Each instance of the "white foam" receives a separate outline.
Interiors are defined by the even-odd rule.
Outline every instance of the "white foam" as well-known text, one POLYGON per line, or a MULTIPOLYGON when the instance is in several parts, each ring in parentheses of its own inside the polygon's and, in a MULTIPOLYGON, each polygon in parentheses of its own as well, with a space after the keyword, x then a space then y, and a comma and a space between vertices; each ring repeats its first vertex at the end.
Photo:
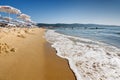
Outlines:
POLYGON ((102 43, 95 41, 94 41, 87 39, 75 37, 65 35, 61 34, 58 33, 52 30, 48 30, 46 33, 46 38, 51 44, 52 42, 52 47, 54 47, 57 51, 57 55, 63 58, 64 58, 68 59, 71 70, 72 69, 76 76, 77 80, 120 80, 120 50, 118 48, 102 43))

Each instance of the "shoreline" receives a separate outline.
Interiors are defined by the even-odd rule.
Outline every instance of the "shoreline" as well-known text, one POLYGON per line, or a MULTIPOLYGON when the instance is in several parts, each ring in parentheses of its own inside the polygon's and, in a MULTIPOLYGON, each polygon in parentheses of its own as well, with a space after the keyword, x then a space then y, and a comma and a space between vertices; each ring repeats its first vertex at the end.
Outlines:
MULTIPOLYGON (((60 72, 58 72, 59 76, 55 76, 52 78, 52 80, 56 80, 57 79, 57 80, 77 80, 75 74, 73 71, 70 67, 68 60, 64 58, 62 58, 61 57, 57 55, 57 53, 56 53, 56 49, 51 46, 51 44, 49 42, 46 42, 45 45, 47 45, 47 47, 50 47, 50 48, 47 48, 50 49, 51 47, 52 51, 54 51, 52 52, 52 55, 50 51, 50 54, 46 54, 49 55, 49 58, 48 59, 49 59, 50 63, 52 62, 54 63, 54 61, 49 59, 49 58, 51 58, 52 56, 56 56, 54 57, 55 58, 55 60, 59 61, 57 63, 58 65, 56 65, 56 68, 55 67, 50 68, 50 72, 53 71, 51 69, 55 68, 54 69, 57 69, 57 70, 59 69, 60 70, 60 72), (60 66, 61 63, 62 62, 62 66, 60 66), (61 76, 61 79, 60 78, 57 78, 61 76), (62 71, 64 69, 64 71, 62 71), (69 75, 68 72, 69 72, 69 75), (53 52, 55 52, 53 53, 53 52), (65 65, 63 66, 63 65, 65 65), (71 75, 73 75, 71 76, 71 75), (65 68, 65 69, 64 68, 65 68)), ((51 79, 49 77, 46 80, 51 79)), ((43 48, 46 49, 46 48, 43 48)), ((49 70, 46 70, 49 71, 49 70)), ((45 50, 45 51, 47 51, 45 50)), ((55 62, 56 63, 56 61, 55 62)), ((49 50, 48 50, 49 51, 49 50)), ((49 63, 48 63, 49 64, 49 63)), ((48 67, 48 66, 47 67, 48 67)), ((52 75, 53 76, 53 75, 52 75)))
POLYGON ((2 49, 0 49, 0 79, 3 80, 41 80, 76 80, 74 74, 70 68, 68 64, 67 60, 63 59, 56 55, 54 47, 53 49, 50 44, 43 38, 45 31, 45 29, 37 28, 25 29, 27 28, 13 28, 9 29, 1 28, 0 42, 2 49))
POLYGON ((67 61, 68 66, 70 70, 74 76, 74 79, 77 80, 76 75, 75 77, 75 73, 70 66, 69 61, 68 59, 64 58, 61 57, 57 55, 57 50, 53 47, 52 46, 53 45, 49 43, 49 42, 47 42, 49 46, 51 46, 52 49, 53 48, 55 52, 55 55, 59 57, 60 58, 62 58, 66 63, 67 61))
MULTIPOLYGON (((57 54, 58 53, 56 49, 57 48, 52 47, 52 43, 50 43, 45 37, 47 45, 51 47, 54 51, 54 54, 58 57, 64 60, 67 64, 69 69, 72 73, 74 76, 75 77, 71 80, 75 79, 73 80, 77 80, 77 78, 75 74, 75 73, 71 67, 68 59, 62 57, 57 54)), ((45 33, 46 33, 48 29, 45 29, 45 33)), ((47 34, 44 34, 44 38, 45 36, 47 34)))
POLYGON ((62 34, 58 33, 53 30, 48 30, 46 34, 46 37, 48 41, 52 43, 52 47, 54 47, 57 51, 57 55, 63 58, 64 58, 68 59, 71 69, 73 70, 77 79, 77 80, 81 80, 81 79, 85 80, 92 79, 94 80, 99 79, 108 79, 115 80, 113 79, 119 80, 120 77, 116 77, 119 76, 120 65, 119 62, 120 61, 119 56, 120 53, 119 52, 120 50, 117 48, 104 43, 96 42, 93 41, 88 39, 80 38, 75 37, 62 34), (109 74, 105 74, 106 70, 108 70, 110 71, 109 74), (114 69, 112 68, 113 66, 114 68, 114 69), (104 75, 104 77, 101 76, 104 75), (108 67, 109 66, 111 67, 108 67))

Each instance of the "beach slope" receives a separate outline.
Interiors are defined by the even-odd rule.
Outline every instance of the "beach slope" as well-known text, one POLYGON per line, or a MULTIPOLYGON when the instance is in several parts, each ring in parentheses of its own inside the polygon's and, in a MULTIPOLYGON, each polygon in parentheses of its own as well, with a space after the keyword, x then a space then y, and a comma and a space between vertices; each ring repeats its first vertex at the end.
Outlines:
POLYGON ((0 28, 0 80, 75 80, 74 74, 73 73, 70 69, 68 64, 66 60, 59 58, 61 57, 56 56, 55 51, 50 45, 51 44, 47 43, 44 37, 45 29, 37 28, 30 28, 32 29, 24 28, 10 28, 12 29, 4 28, 0 28))

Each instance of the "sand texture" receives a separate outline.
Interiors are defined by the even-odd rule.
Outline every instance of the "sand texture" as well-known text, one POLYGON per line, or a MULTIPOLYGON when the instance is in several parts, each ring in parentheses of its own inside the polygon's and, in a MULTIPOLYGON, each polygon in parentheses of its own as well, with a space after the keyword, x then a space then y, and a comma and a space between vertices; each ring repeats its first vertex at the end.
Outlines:
POLYGON ((49 43, 47 43, 44 37, 44 34, 45 30, 40 28, 30 28, 32 29, 24 28, 9 28, 11 29, 5 28, 0 28, 0 80, 75 80, 74 74, 73 73, 70 69, 68 64, 67 61, 57 56, 56 57, 55 50, 52 48, 51 48, 49 43))

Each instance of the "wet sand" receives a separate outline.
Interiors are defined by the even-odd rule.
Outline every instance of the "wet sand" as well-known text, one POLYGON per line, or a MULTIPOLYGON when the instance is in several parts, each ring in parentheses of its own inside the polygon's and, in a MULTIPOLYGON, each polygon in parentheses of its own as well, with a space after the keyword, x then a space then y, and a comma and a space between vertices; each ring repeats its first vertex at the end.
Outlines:
POLYGON ((30 29, 24 29, 16 28, 14 29, 0 29, 0 80, 75 80, 75 78, 73 72, 71 71, 67 62, 67 60, 65 60, 57 56, 56 57, 55 50, 52 48, 51 48, 49 43, 47 43, 43 36, 45 31, 46 30, 38 28, 30 29))
POLYGON ((46 67, 45 72, 45 77, 46 79, 44 80, 50 80, 48 79, 53 80, 76 80, 73 73, 68 64, 67 60, 61 58, 57 56, 56 55, 55 50, 52 48, 51 48, 50 44, 46 43, 45 42, 45 47, 47 48, 44 48, 45 50, 46 55, 45 53, 46 58, 45 67, 46 67), (52 75, 51 73, 52 71, 52 75))

